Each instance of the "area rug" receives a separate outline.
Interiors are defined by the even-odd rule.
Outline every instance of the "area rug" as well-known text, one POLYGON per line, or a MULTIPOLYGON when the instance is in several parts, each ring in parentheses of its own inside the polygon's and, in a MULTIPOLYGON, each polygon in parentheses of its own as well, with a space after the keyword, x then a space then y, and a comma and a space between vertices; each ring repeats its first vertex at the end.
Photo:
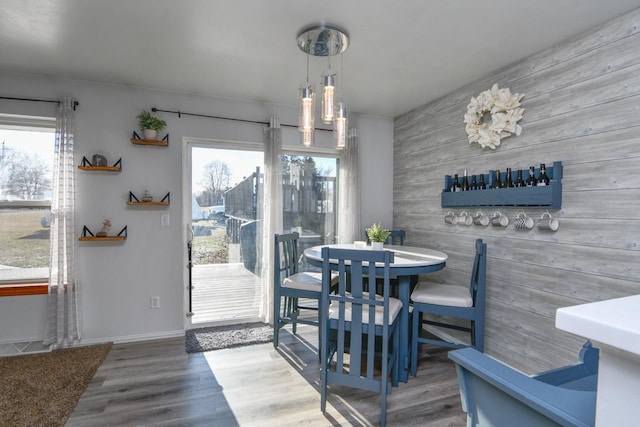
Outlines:
POLYGON ((51 352, 0 358, 0 426, 64 426, 82 394, 111 349, 112 343, 56 350, 51 352))
POLYGON ((219 326, 186 330, 186 353, 201 352, 243 346, 261 343, 271 342, 273 338, 273 326, 261 322, 253 323, 219 326))

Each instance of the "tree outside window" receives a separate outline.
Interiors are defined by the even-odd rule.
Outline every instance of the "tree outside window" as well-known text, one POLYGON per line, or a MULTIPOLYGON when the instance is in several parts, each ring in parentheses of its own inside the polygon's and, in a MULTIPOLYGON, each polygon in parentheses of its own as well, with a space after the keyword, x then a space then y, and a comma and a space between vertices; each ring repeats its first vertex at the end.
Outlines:
POLYGON ((39 282, 48 280, 49 253, 50 249, 49 232, 52 184, 53 155, 55 140, 55 119, 33 118, 34 126, 28 126, 29 120, 23 116, 16 120, 16 125, 10 124, 13 116, 1 115, 0 128, 0 284, 39 282))

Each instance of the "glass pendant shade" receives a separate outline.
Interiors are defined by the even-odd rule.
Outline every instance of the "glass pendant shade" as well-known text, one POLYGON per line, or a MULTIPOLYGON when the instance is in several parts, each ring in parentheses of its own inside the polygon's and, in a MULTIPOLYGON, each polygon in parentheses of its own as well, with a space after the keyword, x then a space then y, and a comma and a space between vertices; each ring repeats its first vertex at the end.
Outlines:
POLYGON ((343 149, 346 147, 348 126, 347 117, 347 113, 346 108, 342 102, 336 107, 336 115, 333 126, 334 130, 334 141, 337 149, 343 149))
POLYGON ((329 69, 327 75, 322 75, 322 93, 321 116, 322 121, 327 124, 331 123, 335 117, 335 74, 331 74, 329 69))
POLYGON ((299 130, 303 131, 315 128, 315 120, 314 101, 315 95, 313 87, 310 83, 306 83, 301 89, 299 121, 299 130))
POLYGON ((305 129, 300 132, 301 138, 301 142, 305 147, 309 147, 313 146, 314 142, 314 137, 315 133, 313 128, 309 129, 305 129))

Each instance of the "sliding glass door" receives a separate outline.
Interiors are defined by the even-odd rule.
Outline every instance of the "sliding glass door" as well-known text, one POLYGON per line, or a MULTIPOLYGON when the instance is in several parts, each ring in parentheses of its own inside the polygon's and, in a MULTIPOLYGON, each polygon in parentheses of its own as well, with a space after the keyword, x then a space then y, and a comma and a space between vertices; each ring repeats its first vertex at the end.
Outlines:
POLYGON ((262 283, 256 261, 259 238, 256 232, 259 221, 258 197, 263 157, 261 150, 218 148, 214 145, 190 147, 191 167, 190 226, 190 274, 191 324, 198 325, 216 323, 232 323, 258 320, 260 304, 262 297, 262 283))
MULTIPOLYGON (((187 287, 187 314, 189 326, 250 322, 258 320, 263 297, 261 218, 265 201, 263 195, 263 153, 256 144, 201 143, 187 143, 187 159, 190 200, 185 206, 187 221, 187 247, 189 272, 187 287)), ((334 242, 336 232, 338 159, 325 156, 288 153, 282 156, 283 220, 284 232, 298 231, 300 235, 300 252, 310 246, 334 242)), ((301 258, 302 268, 308 268, 301 258)))

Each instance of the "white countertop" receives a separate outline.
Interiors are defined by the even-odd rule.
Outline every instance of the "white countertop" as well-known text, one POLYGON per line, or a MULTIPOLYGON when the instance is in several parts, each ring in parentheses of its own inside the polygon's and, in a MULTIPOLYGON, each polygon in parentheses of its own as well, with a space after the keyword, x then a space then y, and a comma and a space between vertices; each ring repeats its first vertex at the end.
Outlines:
POLYGON ((640 295, 632 296, 561 308, 556 311, 556 328, 563 330, 615 348, 621 349, 640 356, 640 295))

